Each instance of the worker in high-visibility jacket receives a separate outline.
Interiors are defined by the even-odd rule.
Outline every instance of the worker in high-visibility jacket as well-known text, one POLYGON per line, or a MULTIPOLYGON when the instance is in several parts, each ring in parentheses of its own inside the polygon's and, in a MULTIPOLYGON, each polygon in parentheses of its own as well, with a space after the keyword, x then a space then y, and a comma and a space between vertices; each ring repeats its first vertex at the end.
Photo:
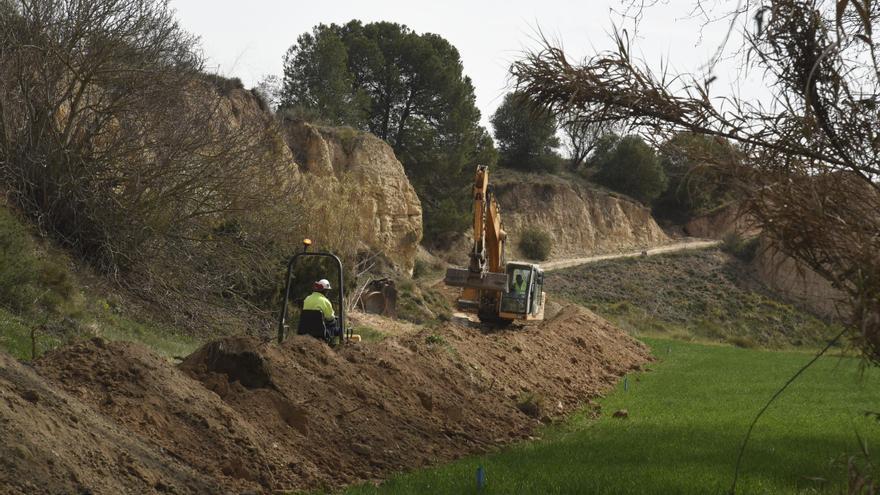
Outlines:
POLYGON ((303 303, 303 310, 316 310, 321 312, 323 316, 325 324, 331 336, 335 336, 339 334, 338 324, 333 307, 330 301, 326 296, 327 292, 331 289, 330 282, 326 279, 317 280, 313 285, 313 293, 306 297, 303 303))
POLYGON ((513 292, 520 295, 524 296, 527 291, 527 284, 524 278, 521 273, 517 273, 515 277, 515 281, 513 285, 513 292))

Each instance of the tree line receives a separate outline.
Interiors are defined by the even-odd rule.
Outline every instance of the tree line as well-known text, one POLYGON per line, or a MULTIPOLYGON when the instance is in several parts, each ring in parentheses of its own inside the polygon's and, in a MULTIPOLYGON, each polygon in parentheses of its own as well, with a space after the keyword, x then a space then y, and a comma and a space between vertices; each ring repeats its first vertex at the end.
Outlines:
MULTIPOLYGON (((479 123, 480 113, 476 107, 473 84, 464 73, 458 50, 447 41, 435 33, 417 33, 405 25, 387 22, 364 23, 355 19, 345 24, 320 24, 300 35, 284 56, 284 76, 274 97, 282 116, 337 126, 347 126, 371 132, 390 144, 400 159, 423 204, 426 242, 437 246, 465 229, 469 220, 468 184, 473 167, 479 163, 548 174, 563 170, 582 172, 594 181, 648 204, 656 203, 662 211, 678 218, 704 210, 721 200, 708 179, 693 171, 696 166, 674 151, 676 143, 699 138, 683 136, 669 143, 659 155, 637 136, 617 136, 620 127, 610 122, 590 119, 584 112, 553 113, 535 104, 518 90, 507 94, 491 118, 495 141, 479 123)), ((724 153, 725 144, 718 144, 715 151, 724 153)))
POLYGON ((439 35, 428 33, 417 33, 405 25, 388 22, 365 23, 353 20, 343 25, 320 24, 299 36, 284 56, 284 74, 279 93, 279 112, 285 117, 302 119, 334 126, 349 126, 372 133, 389 143, 402 163, 422 202, 426 239, 440 241, 464 229, 469 218, 469 178, 475 165, 481 163, 493 165, 497 158, 491 137, 479 123, 480 113, 475 104, 474 88, 470 78, 465 75, 459 53, 455 47, 439 35))
POLYGON ((731 200, 731 190, 717 173, 705 165, 714 157, 736 157, 737 147, 723 139, 714 139, 682 131, 654 147, 637 134, 623 135, 624 125, 589 119, 585 113, 569 112, 559 115, 537 104, 521 91, 508 93, 491 119, 499 152, 499 165, 524 171, 539 173, 555 173, 564 169, 578 174, 610 189, 627 195, 653 208, 657 217, 679 223, 731 200), (558 150, 561 146, 569 154, 565 158, 558 150))

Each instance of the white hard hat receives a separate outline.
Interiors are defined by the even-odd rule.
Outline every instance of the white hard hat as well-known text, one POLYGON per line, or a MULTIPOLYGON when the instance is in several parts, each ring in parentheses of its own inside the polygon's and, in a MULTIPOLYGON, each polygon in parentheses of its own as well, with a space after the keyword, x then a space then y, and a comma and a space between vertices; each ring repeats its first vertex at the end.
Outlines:
POLYGON ((322 290, 327 290, 331 289, 330 282, 326 279, 321 279, 314 283, 314 287, 317 291, 318 289, 322 290))

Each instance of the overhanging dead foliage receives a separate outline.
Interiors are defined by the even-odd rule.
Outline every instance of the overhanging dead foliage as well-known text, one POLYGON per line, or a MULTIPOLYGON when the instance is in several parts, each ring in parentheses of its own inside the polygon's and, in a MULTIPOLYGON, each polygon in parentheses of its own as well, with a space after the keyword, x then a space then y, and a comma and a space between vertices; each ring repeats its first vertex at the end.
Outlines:
MULTIPOLYGON (((528 53, 510 68, 518 88, 536 101, 560 113, 575 111, 593 121, 625 121, 656 142, 678 133, 692 132, 734 142, 743 153, 729 160, 715 158, 712 163, 743 199, 744 209, 778 248, 815 270, 848 296, 848 305, 840 311, 851 322, 851 339, 873 363, 880 363, 880 173, 880 69, 874 37, 880 15, 880 5, 866 1, 836 1, 767 0, 742 4, 730 10, 731 28, 738 17, 755 20, 732 53, 740 58, 743 70, 761 73, 773 97, 769 105, 734 97, 712 97, 711 84, 715 78, 654 71, 633 56, 626 32, 615 32, 616 50, 599 53, 580 63, 570 61, 563 50, 547 41, 542 49, 528 53)), ((711 2, 696 1, 698 7, 711 2)))

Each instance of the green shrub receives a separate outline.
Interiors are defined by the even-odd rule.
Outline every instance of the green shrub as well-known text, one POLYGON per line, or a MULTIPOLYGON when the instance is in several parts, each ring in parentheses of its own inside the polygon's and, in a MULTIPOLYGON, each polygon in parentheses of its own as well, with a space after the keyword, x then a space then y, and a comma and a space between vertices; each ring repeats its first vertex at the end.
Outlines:
POLYGON ((757 237, 746 238, 737 232, 731 232, 724 236, 721 247, 723 251, 745 262, 751 262, 756 256, 759 242, 757 237))
POLYGON ((5 209, 0 209, 0 304, 16 311, 24 310, 36 295, 34 288, 37 277, 37 265, 33 247, 23 226, 5 209))
POLYGON ((412 276, 415 279, 421 278, 429 272, 430 268, 429 264, 425 261, 421 259, 416 259, 414 263, 413 271, 412 276))
POLYGON ((40 307, 54 312, 74 295, 74 288, 72 280, 66 266, 48 257, 40 257, 36 246, 25 227, 9 210, 0 207, 0 305, 19 313, 30 313, 40 307))
POLYGON ((544 260, 548 259, 552 248, 552 239, 548 233, 540 229, 533 227, 529 227, 522 232, 519 241, 519 249, 527 258, 537 260, 544 260))
POLYGON ((592 163, 597 169, 595 176, 596 181, 618 192, 625 194, 646 204, 650 203, 661 195, 667 188, 667 178, 653 149, 637 136, 627 136, 616 140, 612 137, 608 138, 595 153, 592 163))
POLYGON ((446 343, 445 339, 440 335, 435 333, 428 335, 425 339, 426 343, 432 345, 441 345, 446 343))

